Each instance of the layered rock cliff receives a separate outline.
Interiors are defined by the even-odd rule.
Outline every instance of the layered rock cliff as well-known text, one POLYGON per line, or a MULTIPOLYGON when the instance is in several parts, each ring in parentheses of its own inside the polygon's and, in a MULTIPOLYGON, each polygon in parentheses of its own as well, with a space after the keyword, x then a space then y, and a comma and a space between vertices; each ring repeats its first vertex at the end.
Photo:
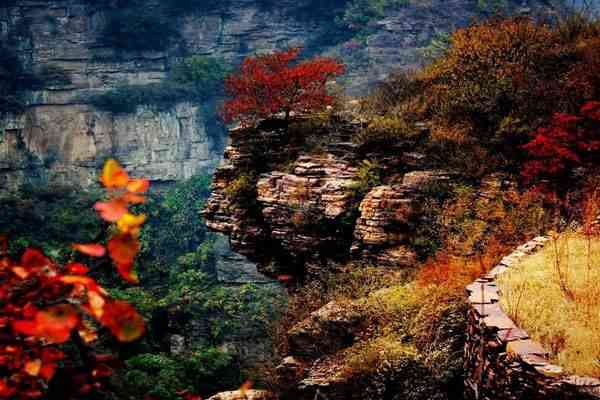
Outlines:
MULTIPOLYGON (((225 161, 216 171, 212 194, 203 213, 210 229, 229 235, 234 249, 257 261, 262 272, 281 279, 308 282, 318 280, 328 272, 372 266, 400 274, 406 273, 418 265, 417 253, 410 240, 423 214, 423 199, 428 196, 428 189, 449 183, 453 174, 430 167, 422 155, 415 154, 410 142, 364 155, 362 147, 349 140, 364 128, 361 122, 345 116, 334 116, 324 125, 311 126, 304 120, 296 121, 287 129, 278 121, 265 122, 256 129, 239 129, 231 132, 231 143, 225 153, 225 161), (381 166, 380 181, 360 192, 364 177, 365 157, 378 161, 371 164, 381 166), (315 147, 315 138, 322 138, 315 147)), ((313 399, 318 394, 332 398, 355 398, 350 393, 357 388, 336 371, 343 369, 345 353, 366 332, 369 316, 365 311, 363 299, 352 302, 331 302, 289 328, 286 335, 288 344, 285 356, 276 370, 279 384, 283 387, 284 398, 313 399)))
MULTIPOLYGON (((204 213, 208 228, 229 235, 234 249, 258 260, 266 273, 300 275, 310 271, 311 266, 332 259, 341 262, 351 260, 357 263, 385 265, 391 268, 408 268, 416 263, 416 255, 409 245, 409 239, 421 213, 419 203, 424 188, 446 182, 451 178, 447 171, 430 170, 426 164, 398 162, 387 172, 388 176, 382 184, 371 188, 362 195, 357 193, 361 178, 359 174, 361 155, 359 146, 345 140, 363 128, 360 122, 348 122, 341 120, 324 129, 332 129, 328 133, 314 130, 296 135, 293 125, 288 130, 271 122, 257 128, 231 131, 231 144, 225 151, 225 163, 216 170, 213 191, 204 213), (315 149, 309 144, 311 137, 327 135, 328 144, 315 149), (243 179, 245 185, 243 198, 231 190, 243 179)), ((406 145, 389 149, 400 160, 415 156, 410 147, 406 145)), ((369 155, 386 160, 389 154, 369 155)))
POLYGON ((115 114, 99 111, 89 104, 89 97, 125 84, 138 85, 160 82, 168 76, 174 64, 186 55, 197 54, 221 58, 233 67, 246 55, 288 46, 303 45, 308 53, 322 53, 340 58, 350 67, 343 83, 352 91, 360 91, 387 74, 390 69, 416 67, 421 63, 424 49, 434 35, 466 24, 483 11, 473 0, 418 2, 387 10, 384 17, 373 20, 361 33, 361 41, 350 36, 333 43, 326 30, 333 23, 331 14, 325 20, 318 9, 311 14, 311 0, 283 1, 273 4, 250 0, 232 0, 214 9, 208 8, 180 16, 160 15, 159 1, 147 0, 147 11, 154 9, 159 21, 175 26, 178 38, 162 51, 136 51, 116 49, 103 39, 102 33, 107 23, 111 1, 65 0, 11 0, 0 5, 0 38, 16 47, 19 58, 28 70, 37 71, 50 67, 64 71, 68 79, 64 82, 45 82, 42 87, 22 93, 26 106, 24 112, 0 119, 0 185, 13 186, 30 179, 88 184, 102 159, 111 156, 117 157, 131 170, 154 180, 166 182, 187 177, 196 172, 214 167, 222 155, 220 132, 210 132, 215 114, 205 112, 199 104, 181 103, 161 111, 141 104, 133 114, 115 114), (302 19, 290 11, 305 8, 302 19))

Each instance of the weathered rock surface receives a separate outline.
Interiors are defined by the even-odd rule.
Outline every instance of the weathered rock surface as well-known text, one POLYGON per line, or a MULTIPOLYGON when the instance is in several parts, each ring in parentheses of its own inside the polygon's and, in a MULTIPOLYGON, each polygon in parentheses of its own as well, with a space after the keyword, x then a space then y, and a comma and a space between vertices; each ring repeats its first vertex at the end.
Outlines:
POLYGON ((212 169, 219 158, 215 151, 215 141, 207 135, 204 126, 204 117, 199 107, 188 103, 181 103, 171 110, 158 112, 149 108, 140 108, 133 115, 114 115, 96 110, 86 105, 55 106, 47 105, 30 107, 25 114, 10 122, 4 130, 4 141, 0 135, 0 186, 11 187, 19 183, 21 177, 37 173, 39 178, 55 183, 73 183, 85 186, 95 183, 98 168, 106 157, 117 157, 133 175, 150 177, 154 181, 168 182, 190 177, 199 171, 212 169))
POLYGON ((360 212, 360 216, 357 222, 354 234, 356 239, 367 245, 392 245, 400 243, 406 240, 408 231, 407 226, 416 215, 418 205, 411 193, 411 192, 400 186, 395 187, 387 186, 379 186, 371 190, 362 201, 359 208, 360 212))
POLYGON ((291 387, 303 379, 307 371, 306 363, 293 356, 286 356, 282 361, 276 368, 277 380, 279 384, 283 387, 291 387))
POLYGON ((358 330, 361 320, 361 315, 354 307, 351 303, 330 302, 318 310, 314 312, 305 320, 291 329, 288 333, 288 338, 290 349, 290 354, 301 357, 315 358, 325 354, 333 353, 352 344, 354 337, 358 330))
POLYGON ((301 254, 313 251, 327 242, 334 242, 338 239, 324 229, 315 229, 319 224, 334 225, 337 218, 347 211, 352 198, 352 186, 355 182, 357 169, 329 154, 324 156, 301 156, 295 163, 292 173, 273 172, 263 175, 257 183, 257 200, 262 208, 263 219, 269 231, 270 238, 278 242, 284 250, 292 254, 301 254))
POLYGON ((275 396, 271 393, 267 391, 263 390, 247 390, 243 391, 240 390, 236 391, 223 392, 209 398, 208 400, 275 400, 275 396))
POLYGON ((352 253, 354 257, 381 266, 396 268, 410 267, 416 265, 417 259, 415 252, 411 249, 408 243, 422 210, 420 208, 420 197, 426 188, 432 185, 441 185, 450 182, 450 175, 444 171, 412 171, 404 174, 401 184, 375 187, 365 196, 359 207, 360 215, 356 223, 354 234, 355 241, 352 247, 352 253))

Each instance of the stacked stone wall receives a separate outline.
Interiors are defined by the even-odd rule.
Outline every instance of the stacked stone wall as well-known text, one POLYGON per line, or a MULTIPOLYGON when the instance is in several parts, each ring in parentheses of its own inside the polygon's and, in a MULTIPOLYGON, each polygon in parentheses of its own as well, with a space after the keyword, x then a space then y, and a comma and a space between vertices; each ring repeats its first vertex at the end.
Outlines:
POLYGON ((469 304, 467 334, 465 349, 465 391, 467 399, 478 400, 563 400, 570 399, 585 400, 600 399, 600 379, 578 376, 568 374, 559 366, 552 364, 549 358, 549 352, 530 338, 527 332, 517 326, 500 306, 499 301, 501 294, 497 285, 498 276, 510 269, 522 258, 539 250, 549 239, 545 237, 538 237, 519 247, 512 253, 502 259, 500 263, 488 273, 466 287, 469 304))

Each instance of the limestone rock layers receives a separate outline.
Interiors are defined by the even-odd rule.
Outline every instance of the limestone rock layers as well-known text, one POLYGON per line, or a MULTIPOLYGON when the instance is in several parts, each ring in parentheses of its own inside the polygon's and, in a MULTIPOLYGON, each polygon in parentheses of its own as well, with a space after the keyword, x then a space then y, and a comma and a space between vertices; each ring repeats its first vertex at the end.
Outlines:
MULTIPOLYGON (((331 43, 326 33, 333 22, 319 14, 311 15, 309 0, 282 0, 272 7, 255 0, 231 0, 228 7, 179 16, 161 15, 157 6, 161 0, 147 0, 147 10, 176 28, 178 35, 164 51, 125 51, 110 47, 101 35, 108 20, 109 2, 91 2, 87 0, 12 0, 0 3, 0 38, 13 44, 27 70, 36 72, 52 66, 66 72, 71 83, 47 82, 41 87, 23 94, 27 107, 26 114, 0 119, 0 162, 0 184, 14 186, 28 178, 43 178, 53 181, 69 181, 84 185, 89 182, 98 162, 109 154, 117 156, 132 169, 160 182, 184 178, 197 171, 215 166, 222 155, 221 140, 207 133, 205 122, 215 116, 205 116, 200 107, 182 104, 161 113, 142 107, 133 115, 108 115, 89 108, 89 97, 123 85, 144 85, 164 81, 174 65, 185 56, 195 54, 221 58, 228 66, 235 66, 247 55, 292 46, 304 46, 308 51, 338 58, 347 66, 346 82, 350 93, 363 93, 366 88, 384 77, 392 69, 417 67, 422 61, 423 51, 437 33, 463 26, 482 12, 471 0, 435 0, 422 4, 418 2, 387 10, 384 17, 371 23, 365 44, 352 39, 331 43)), ((540 1, 528 1, 528 5, 535 10, 540 1)))
POLYGON ((335 224, 334 220, 342 215, 347 209, 352 196, 351 187, 356 178, 356 169, 345 162, 338 160, 330 154, 326 156, 303 156, 298 159, 292 173, 288 174, 275 171, 262 176, 257 183, 257 199, 262 207, 262 214, 264 221, 269 228, 271 238, 279 242, 284 250, 292 254, 299 254, 315 251, 326 243, 336 241, 335 229, 329 230, 335 224))

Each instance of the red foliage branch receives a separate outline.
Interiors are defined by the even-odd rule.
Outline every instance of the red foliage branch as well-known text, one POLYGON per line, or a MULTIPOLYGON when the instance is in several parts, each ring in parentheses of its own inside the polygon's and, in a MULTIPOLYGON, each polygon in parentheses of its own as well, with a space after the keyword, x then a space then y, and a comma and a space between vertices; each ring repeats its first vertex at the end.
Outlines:
POLYGON ((246 58, 237 73, 228 77, 225 82, 225 93, 230 99, 225 102, 223 110, 223 115, 225 122, 230 123, 237 120, 244 126, 250 126, 256 124, 258 120, 270 117, 278 113, 284 113, 287 121, 292 113, 307 113, 319 111, 332 104, 333 99, 327 92, 326 83, 331 79, 344 73, 344 66, 329 58, 318 58, 295 64, 291 64, 298 59, 301 50, 297 48, 292 48, 286 51, 276 51, 271 54, 246 58))
MULTIPOLYGON (((112 299, 105 290, 91 277, 87 276, 89 269, 84 264, 73 262, 60 266, 37 249, 28 248, 18 261, 8 257, 8 239, 4 235, 0 240, 0 399, 34 399, 42 397, 45 389, 56 373, 59 361, 66 363, 66 354, 58 346, 71 340, 75 346, 80 347, 92 343, 97 338, 96 325, 105 326, 119 341, 128 342, 138 339, 144 333, 144 320, 128 303, 112 299)), ((129 204, 143 202, 149 181, 130 179, 125 171, 113 160, 109 160, 105 166, 101 180, 111 195, 110 201, 97 203, 95 207, 103 219, 117 224, 117 232, 108 242, 108 253, 122 276, 129 282, 138 282, 132 267, 139 248, 137 236, 145 217, 132 215, 128 210, 129 204)), ((95 388, 101 387, 101 381, 111 374, 110 362, 115 358, 109 355, 99 355, 87 348, 80 350, 86 369, 75 369, 71 375, 72 385, 75 395, 86 396, 95 388)), ((74 249, 93 257, 103 257, 107 249, 99 244, 74 244, 74 249)))
POLYGON ((589 101, 582 106, 578 115, 559 113, 554 114, 550 126, 539 128, 531 141, 522 147, 534 158, 525 163, 521 174, 527 182, 543 186, 547 189, 551 185, 553 190, 562 183, 568 185, 571 173, 577 168, 597 165, 600 160, 600 101, 589 101))

